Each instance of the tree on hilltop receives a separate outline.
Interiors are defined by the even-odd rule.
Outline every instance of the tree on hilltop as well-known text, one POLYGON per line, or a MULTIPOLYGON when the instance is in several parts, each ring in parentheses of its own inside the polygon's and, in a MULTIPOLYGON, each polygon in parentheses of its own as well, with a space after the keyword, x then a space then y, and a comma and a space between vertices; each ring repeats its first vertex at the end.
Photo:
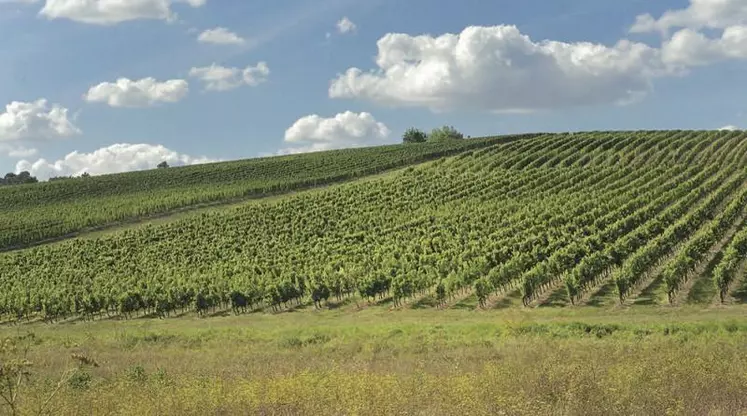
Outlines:
POLYGON ((0 177, 0 185, 17 185, 31 183, 36 183, 38 182, 37 178, 33 176, 27 171, 23 171, 18 174, 12 173, 14 172, 7 173, 4 177, 0 177))
POLYGON ((431 133, 428 137, 428 141, 436 142, 452 140, 456 140, 463 139, 464 135, 457 130, 452 126, 445 126, 433 129, 431 133))
POLYGON ((407 129, 403 135, 403 143, 422 143, 427 141, 427 136, 425 132, 421 130, 412 127, 407 129))

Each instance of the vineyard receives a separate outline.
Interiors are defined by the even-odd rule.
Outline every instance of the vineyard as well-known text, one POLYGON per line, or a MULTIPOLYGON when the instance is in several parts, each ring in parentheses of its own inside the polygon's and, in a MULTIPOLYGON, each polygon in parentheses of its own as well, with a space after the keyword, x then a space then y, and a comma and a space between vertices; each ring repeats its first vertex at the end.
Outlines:
POLYGON ((359 309, 379 303, 395 308, 429 307, 435 310, 468 304, 475 309, 610 306, 739 303, 747 248, 747 135, 741 132, 703 131, 640 131, 545 134, 486 139, 428 147, 398 146, 300 156, 76 180, 57 184, 21 186, 0 192, 0 204, 10 207, 0 226, 4 246, 33 241, 88 226, 207 200, 273 192, 356 177, 398 166, 411 165, 387 175, 193 215, 167 223, 124 230, 91 239, 77 239, 0 254, 0 314, 7 320, 40 318, 52 322, 75 316, 89 319, 143 315, 166 316, 192 311, 202 315, 228 309, 240 313, 257 310, 280 311, 304 305, 317 309, 355 304, 359 309))
POLYGON ((468 150, 517 139, 524 136, 506 136, 490 138, 411 145, 397 145, 341 150, 318 153, 263 158, 108 175, 83 177, 43 183, 0 188, 0 206, 3 214, 0 218, 0 250, 20 247, 61 237, 84 230, 171 212, 177 209, 203 204, 213 204, 280 193, 348 180, 468 150))

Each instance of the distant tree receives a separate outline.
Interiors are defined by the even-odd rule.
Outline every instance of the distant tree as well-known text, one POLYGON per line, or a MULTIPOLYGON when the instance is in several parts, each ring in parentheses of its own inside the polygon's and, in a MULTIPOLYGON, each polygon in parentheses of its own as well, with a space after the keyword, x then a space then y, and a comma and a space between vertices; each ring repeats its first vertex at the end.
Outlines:
POLYGON ((38 182, 37 178, 31 176, 29 172, 27 171, 23 171, 16 177, 18 182, 23 183, 34 183, 38 182))
POLYGON ((37 178, 32 176, 28 171, 24 171, 17 174, 11 172, 6 174, 3 178, 0 178, 0 185, 16 185, 32 183, 36 183, 38 182, 37 178))
POLYGON ((81 178, 87 178, 91 176, 88 172, 84 172, 81 176, 81 178))
POLYGON ((157 165, 158 170, 159 169, 168 168, 169 166, 167 162, 165 161, 162 162, 157 165))
POLYGON ((428 137, 428 141, 438 142, 443 141, 464 139, 463 134, 458 131, 452 126, 444 126, 440 128, 433 129, 431 133, 428 137))
POLYGON ((427 141, 427 137, 426 133, 418 129, 412 127, 407 129, 403 135, 403 143, 422 143, 427 141))

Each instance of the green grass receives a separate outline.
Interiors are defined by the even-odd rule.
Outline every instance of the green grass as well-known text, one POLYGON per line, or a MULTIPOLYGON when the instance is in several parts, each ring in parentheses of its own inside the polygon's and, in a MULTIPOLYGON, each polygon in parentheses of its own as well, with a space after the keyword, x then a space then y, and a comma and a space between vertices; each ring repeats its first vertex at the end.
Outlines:
POLYGON ((31 411, 65 369, 76 365, 70 354, 81 353, 97 361, 98 367, 84 366, 73 382, 66 383, 51 403, 57 414, 404 414, 737 414, 747 411, 747 327, 744 306, 705 311, 699 308, 641 308, 601 311, 590 308, 537 308, 479 312, 464 310, 391 310, 373 306, 356 313, 336 310, 207 318, 183 317, 178 319, 86 322, 55 325, 32 324, 0 329, 0 337, 33 330, 39 341, 28 358, 34 363, 33 375, 22 392, 22 408, 31 411))

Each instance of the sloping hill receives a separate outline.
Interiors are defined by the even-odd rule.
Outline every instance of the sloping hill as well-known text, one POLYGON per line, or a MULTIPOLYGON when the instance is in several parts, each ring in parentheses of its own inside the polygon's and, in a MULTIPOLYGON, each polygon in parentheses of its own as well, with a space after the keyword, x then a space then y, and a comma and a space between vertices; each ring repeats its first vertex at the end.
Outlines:
POLYGON ((117 223, 136 220, 150 216, 167 214, 172 211, 206 204, 217 204, 249 198, 254 198, 348 180, 468 150, 526 137, 519 135, 422 144, 398 145, 329 151, 325 152, 254 159, 99 176, 0 188, 0 251, 63 237, 83 230, 101 228, 117 223))
MULTIPOLYGON (((546 303, 551 296, 563 304, 618 303, 638 294, 658 278, 664 299, 680 297, 694 279, 703 279, 701 264, 712 261, 714 253, 732 246, 732 235, 743 228, 747 198, 747 135, 741 132, 688 131, 602 132, 540 135, 490 146, 412 167, 385 177, 199 215, 166 224, 129 230, 90 240, 77 240, 0 255, 0 314, 40 314, 51 319, 78 314, 151 312, 166 313, 189 307, 201 313, 213 308, 283 308, 297 302, 339 300, 356 294, 365 299, 392 297, 395 306, 407 299, 432 295, 434 305, 471 294, 486 308, 495 304, 497 297, 511 295, 528 306, 546 303)), ((729 284, 742 278, 735 271, 729 284)))

